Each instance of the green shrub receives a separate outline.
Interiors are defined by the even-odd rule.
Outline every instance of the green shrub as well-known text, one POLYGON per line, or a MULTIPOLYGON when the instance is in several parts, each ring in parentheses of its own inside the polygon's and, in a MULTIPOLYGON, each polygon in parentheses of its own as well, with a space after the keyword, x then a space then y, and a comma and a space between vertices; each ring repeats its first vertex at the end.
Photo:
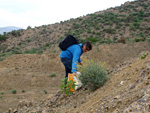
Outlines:
POLYGON ((47 94, 47 91, 45 90, 44 89, 44 93, 47 94))
POLYGON ((25 93, 25 90, 22 90, 22 93, 25 93))
POLYGON ((89 37, 85 40, 87 41, 91 41, 90 42, 94 43, 100 40, 94 37, 89 37))
POLYGON ((53 72, 49 75, 52 77, 56 77, 56 74, 57 73, 53 72))
POLYGON ((142 54, 140 58, 142 59, 146 58, 145 52, 144 54, 142 54))
POLYGON ((3 95, 4 95, 4 92, 1 92, 0 94, 3 95))
POLYGON ((28 26, 27 29, 28 31, 28 29, 32 29, 31 26, 28 26))
POLYGON ((0 57, 0 61, 3 61, 3 58, 0 57))
POLYGON ((141 40, 136 38, 135 41, 136 42, 140 42, 141 40))
POLYGON ((16 90, 12 90, 12 93, 15 94, 18 92, 16 90))
POLYGON ((150 38, 147 38, 147 41, 150 42, 150 38))
POLYGON ((75 86, 76 86, 74 81, 70 80, 71 81, 67 81, 67 78, 64 78, 61 82, 64 84, 60 86, 59 86, 63 94, 64 93, 67 95, 69 95, 73 93, 71 90, 72 87, 75 91, 75 86))
POLYGON ((5 36, 0 34, 0 41, 3 41, 7 39, 5 36))
POLYGON ((104 69, 104 64, 101 63, 97 61, 91 60, 84 60, 83 63, 85 65, 79 66, 78 67, 79 72, 81 72, 81 74, 79 78, 85 87, 86 86, 89 90, 93 91, 99 88, 104 85, 104 84, 108 78, 105 70, 104 69))
POLYGON ((16 37, 17 36, 17 32, 18 31, 14 30, 10 32, 11 34, 12 35, 16 37))

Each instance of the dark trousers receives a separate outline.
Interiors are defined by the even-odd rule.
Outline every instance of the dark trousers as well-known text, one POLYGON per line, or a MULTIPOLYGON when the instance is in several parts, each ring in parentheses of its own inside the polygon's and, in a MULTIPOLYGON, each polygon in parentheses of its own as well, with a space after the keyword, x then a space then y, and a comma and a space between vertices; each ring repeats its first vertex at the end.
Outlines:
POLYGON ((71 72, 72 68, 72 60, 68 58, 61 58, 61 62, 64 64, 66 73, 65 78, 68 78, 68 73, 73 73, 71 72))

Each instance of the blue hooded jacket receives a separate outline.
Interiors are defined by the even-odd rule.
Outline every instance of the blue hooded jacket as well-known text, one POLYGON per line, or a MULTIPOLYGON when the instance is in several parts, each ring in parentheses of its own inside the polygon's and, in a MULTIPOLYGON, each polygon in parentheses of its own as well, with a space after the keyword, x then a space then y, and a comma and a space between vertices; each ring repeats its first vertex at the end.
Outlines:
POLYGON ((76 72, 77 70, 77 63, 80 62, 81 62, 80 56, 83 54, 82 45, 83 44, 75 44, 70 46, 69 46, 66 51, 62 51, 60 54, 60 57, 63 58, 68 58, 72 60, 72 72, 76 72))

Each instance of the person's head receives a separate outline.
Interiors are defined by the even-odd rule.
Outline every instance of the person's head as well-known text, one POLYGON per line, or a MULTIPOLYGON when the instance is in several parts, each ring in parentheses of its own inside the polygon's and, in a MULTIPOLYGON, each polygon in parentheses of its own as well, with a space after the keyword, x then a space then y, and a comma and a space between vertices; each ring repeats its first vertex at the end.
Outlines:
POLYGON ((84 42, 83 45, 83 49, 82 47, 83 52, 86 52, 92 50, 92 46, 90 42, 86 41, 88 42, 84 42))

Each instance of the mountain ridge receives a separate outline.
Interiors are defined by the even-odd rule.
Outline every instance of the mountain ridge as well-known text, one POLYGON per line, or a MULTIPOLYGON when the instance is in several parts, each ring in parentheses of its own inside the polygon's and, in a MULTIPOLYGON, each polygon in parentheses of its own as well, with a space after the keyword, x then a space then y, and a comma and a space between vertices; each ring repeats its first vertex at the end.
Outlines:
POLYGON ((56 45, 66 36, 71 34, 72 35, 78 39, 81 43, 85 41, 91 41, 93 44, 98 43, 96 44, 111 43, 117 43, 119 39, 124 39, 126 43, 130 42, 132 43, 133 42, 144 41, 150 38, 149 29, 150 31, 150 19, 149 21, 150 13, 150 1, 148 0, 140 0, 138 1, 126 2, 126 3, 116 7, 107 9, 107 10, 96 12, 92 14, 88 14, 85 16, 74 19, 72 19, 58 23, 47 25, 43 25, 38 27, 32 28, 29 25, 26 30, 23 30, 13 31, 7 34, 7 40, 1 44, 1 47, 5 45, 4 49, 0 49, 1 52, 5 52, 12 51, 17 51, 17 53, 24 53, 27 51, 31 51, 34 49, 39 50, 44 52, 46 50, 52 47, 50 46, 52 45, 56 45))
POLYGON ((12 31, 14 30, 18 30, 22 28, 19 27, 13 26, 7 26, 5 27, 0 27, 0 34, 4 34, 5 31, 7 33, 12 31))

